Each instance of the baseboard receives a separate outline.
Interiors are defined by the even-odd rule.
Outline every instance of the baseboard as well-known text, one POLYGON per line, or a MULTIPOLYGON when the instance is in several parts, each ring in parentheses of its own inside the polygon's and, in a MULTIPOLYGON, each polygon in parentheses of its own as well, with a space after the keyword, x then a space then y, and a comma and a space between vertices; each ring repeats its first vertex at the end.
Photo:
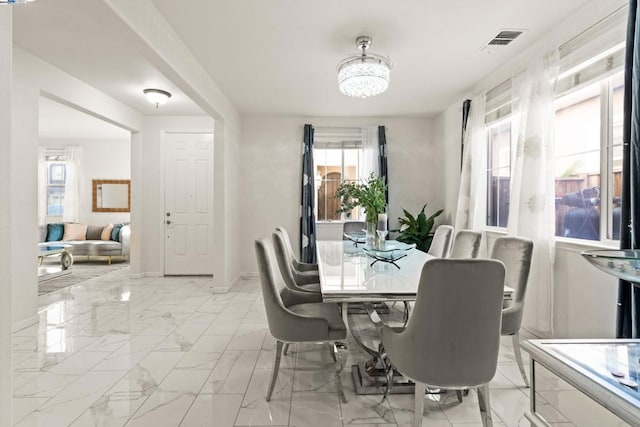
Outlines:
POLYGON ((255 278, 259 277, 259 273, 257 272, 244 272, 240 273, 240 275, 241 278, 255 278))
POLYGON ((21 330, 30 326, 38 323, 39 317, 37 314, 34 315, 28 318, 14 323, 12 329, 13 333, 17 332, 21 330))
POLYGON ((144 272, 142 273, 130 273, 127 277, 134 279, 140 279, 146 277, 164 277, 163 273, 159 272, 144 272))

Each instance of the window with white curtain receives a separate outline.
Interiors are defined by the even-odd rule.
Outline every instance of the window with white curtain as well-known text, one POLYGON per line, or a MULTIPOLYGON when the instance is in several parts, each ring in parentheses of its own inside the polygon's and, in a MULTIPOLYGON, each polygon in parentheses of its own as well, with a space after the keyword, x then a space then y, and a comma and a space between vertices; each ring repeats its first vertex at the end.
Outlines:
MULTIPOLYGON (((623 105, 624 79, 623 73, 627 7, 623 7, 568 42, 559 47, 559 73, 556 89, 555 116, 553 134, 555 161, 556 236, 561 237, 591 240, 619 240, 620 214, 623 105)), ((511 160, 517 143, 512 125, 511 104, 511 78, 487 91, 485 122, 487 129, 487 226, 506 227, 508 219, 511 166, 511 160)))

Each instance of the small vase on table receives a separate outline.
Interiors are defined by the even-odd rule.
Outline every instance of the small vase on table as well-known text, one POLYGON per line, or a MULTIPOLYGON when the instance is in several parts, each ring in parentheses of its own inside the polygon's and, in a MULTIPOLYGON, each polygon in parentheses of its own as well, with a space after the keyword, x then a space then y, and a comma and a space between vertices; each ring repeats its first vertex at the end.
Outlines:
POLYGON ((385 212, 378 215, 377 232, 377 247, 382 248, 386 239, 388 232, 388 216, 385 212))

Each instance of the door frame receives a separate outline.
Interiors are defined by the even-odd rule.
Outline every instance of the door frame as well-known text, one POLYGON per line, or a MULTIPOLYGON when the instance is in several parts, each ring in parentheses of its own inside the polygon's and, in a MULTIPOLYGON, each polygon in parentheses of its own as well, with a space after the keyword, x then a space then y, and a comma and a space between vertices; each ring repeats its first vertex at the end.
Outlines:
MULTIPOLYGON (((211 176, 213 181, 215 166, 215 133, 213 128, 209 129, 190 129, 168 128, 160 130, 161 137, 160 146, 160 173, 161 179, 160 186, 161 196, 160 194, 161 209, 159 213, 159 232, 162 237, 161 254, 161 262, 162 266, 161 271, 163 277, 166 276, 165 263, 165 244, 166 240, 165 229, 165 190, 166 168, 166 148, 167 144, 166 140, 167 134, 211 134, 213 139, 211 152, 213 157, 211 160, 212 172, 211 176)), ((215 187, 212 181, 211 186, 213 207, 210 218, 213 232, 215 204, 215 187)), ((212 247, 213 252, 215 249, 215 232, 213 236, 214 241, 212 247)))

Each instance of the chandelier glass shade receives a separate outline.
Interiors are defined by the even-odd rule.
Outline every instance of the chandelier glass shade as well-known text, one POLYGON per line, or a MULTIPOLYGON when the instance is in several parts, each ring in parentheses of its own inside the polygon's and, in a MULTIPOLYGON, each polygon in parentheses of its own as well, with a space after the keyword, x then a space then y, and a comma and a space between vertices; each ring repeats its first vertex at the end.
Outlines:
POLYGON ((378 95, 386 91, 389 85, 390 79, 390 71, 392 64, 388 57, 366 52, 371 43, 371 38, 363 36, 357 38, 356 43, 362 50, 362 54, 349 57, 345 59, 338 64, 338 81, 340 91, 345 95, 353 97, 364 98, 378 95))

